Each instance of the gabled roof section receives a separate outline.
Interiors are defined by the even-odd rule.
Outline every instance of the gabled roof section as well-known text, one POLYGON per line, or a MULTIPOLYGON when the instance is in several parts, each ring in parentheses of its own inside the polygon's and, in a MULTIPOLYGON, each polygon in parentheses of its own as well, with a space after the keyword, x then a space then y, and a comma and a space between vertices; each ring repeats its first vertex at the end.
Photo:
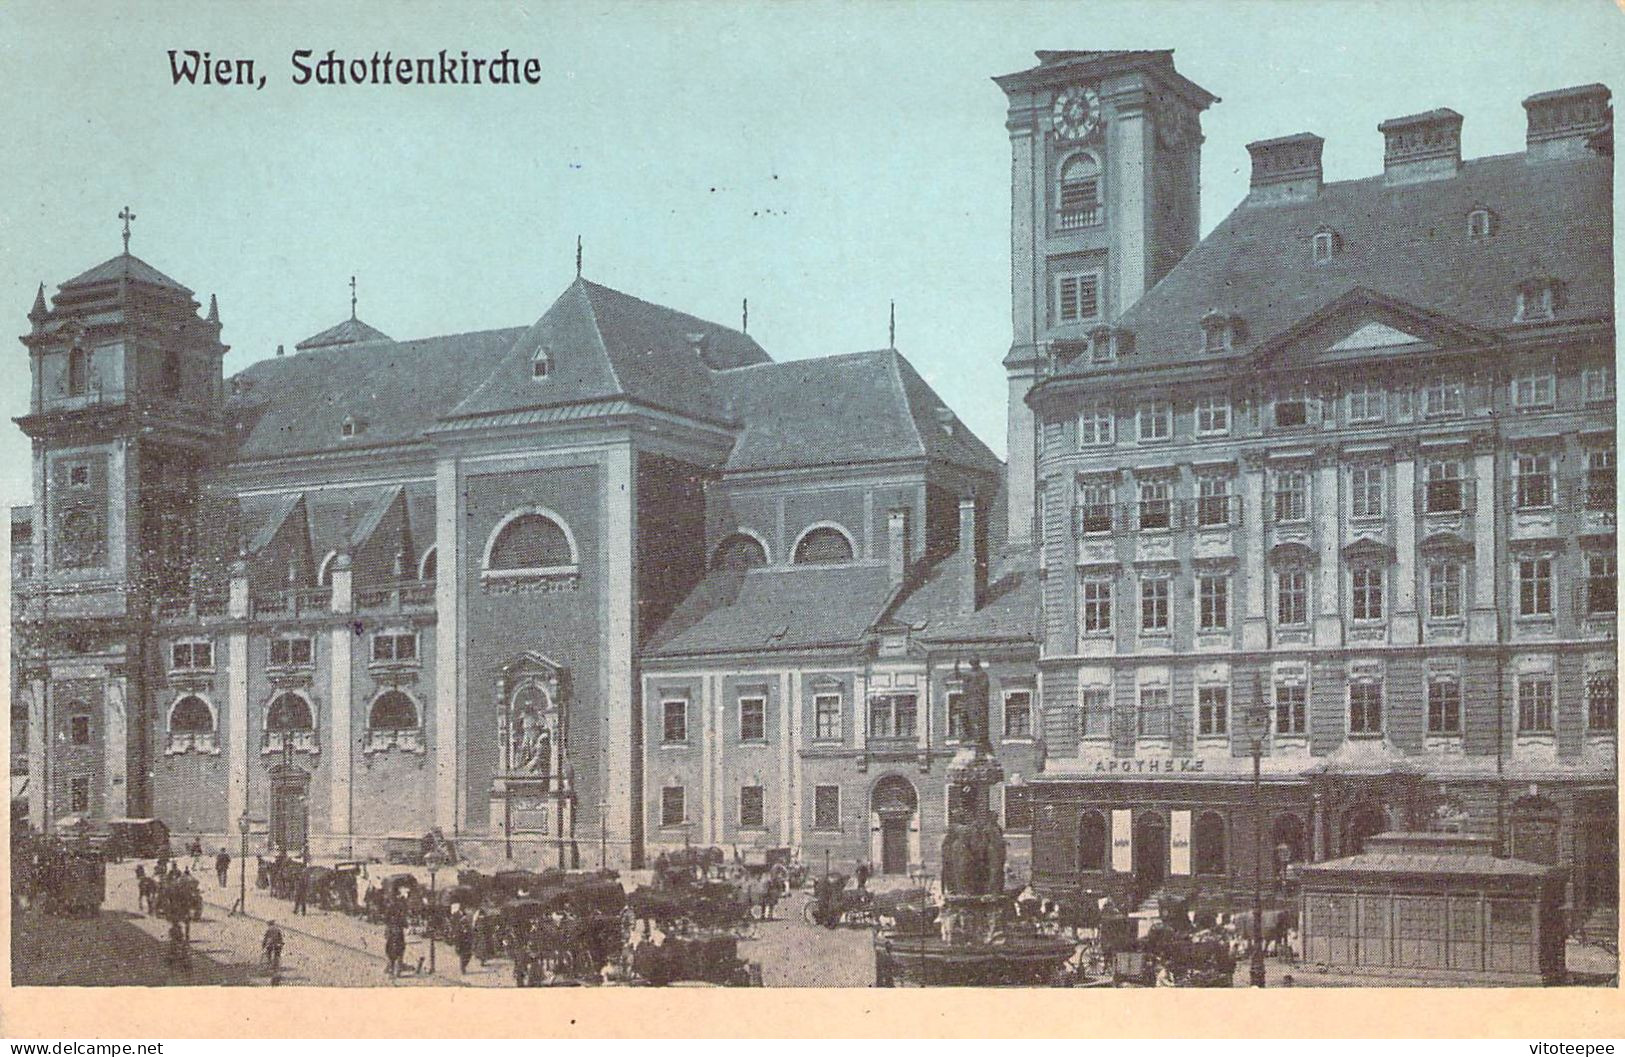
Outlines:
POLYGON ((762 365, 724 373, 728 411, 744 428, 725 466, 728 471, 755 471, 928 457, 992 474, 1003 468, 996 456, 954 415, 904 357, 893 349, 883 350, 762 365))
POLYGON ((715 385, 716 371, 771 362, 759 345, 744 333, 577 278, 536 322, 522 333, 482 385, 460 402, 447 417, 464 418, 618 397, 696 417, 722 421, 725 413, 715 385), (549 360, 546 378, 536 378, 531 367, 539 350, 545 352, 549 360))
POLYGON ((190 295, 192 291, 133 255, 124 253, 100 264, 61 284, 59 289, 67 290, 94 285, 124 281, 138 282, 190 295))
POLYGON ((962 580, 971 574, 964 557, 956 551, 940 560, 911 592, 892 608, 889 618, 914 630, 922 641, 933 643, 953 643, 999 645, 1034 645, 1038 642, 1039 586, 1036 551, 1001 556, 991 564, 985 596, 974 613, 962 610, 962 580))
POLYGON ((1486 348, 1501 341, 1497 333, 1457 321, 1359 285, 1258 346, 1256 356, 1264 365, 1290 361, 1333 358, 1345 353, 1364 359, 1373 350, 1385 347, 1428 345, 1438 348, 1486 348))
POLYGON ((712 570, 653 635, 642 653, 650 657, 803 649, 856 649, 894 594, 885 566, 851 565, 845 566, 712 570))
POLYGON ((1357 291, 1426 313, 1433 322, 1500 333, 1612 318, 1612 160, 1601 156, 1531 162, 1522 153, 1470 160, 1452 177, 1390 186, 1382 176, 1326 184, 1317 196, 1298 201, 1244 201, 1116 323, 1134 334, 1134 354, 1111 366, 1090 365, 1083 356, 1058 373, 1057 378, 1085 378, 1131 370, 1225 363, 1279 342, 1288 332, 1357 291), (1556 277, 1564 292, 1554 322, 1534 324, 1514 323, 1518 284, 1541 274, 1556 277), (1230 352, 1202 352, 1199 321, 1212 310, 1241 317, 1246 329, 1242 345, 1230 352), (1493 210, 1500 224, 1489 239, 1469 238, 1467 216, 1477 206, 1493 210), (1338 233, 1342 248, 1332 260, 1313 262, 1312 236, 1324 227, 1338 233))
POLYGON ((311 349, 334 347, 374 341, 392 341, 387 335, 354 317, 344 321, 296 344, 296 350, 303 351, 311 349))
POLYGON ((396 342, 376 341, 335 348, 321 348, 259 361, 232 378, 227 391, 234 392, 229 408, 237 430, 237 458, 251 459, 370 447, 418 440, 428 428, 487 377, 524 331, 521 327, 396 342), (344 439, 340 429, 347 414, 367 423, 363 433, 344 439))
MULTIPOLYGON (((270 544, 294 515, 296 511, 300 511, 299 521, 303 523, 303 511, 304 495, 301 491, 282 495, 276 499, 274 503, 264 514, 264 519, 247 545, 246 552, 250 556, 258 554, 270 544)), ((253 516, 254 511, 244 511, 249 517, 253 516)))

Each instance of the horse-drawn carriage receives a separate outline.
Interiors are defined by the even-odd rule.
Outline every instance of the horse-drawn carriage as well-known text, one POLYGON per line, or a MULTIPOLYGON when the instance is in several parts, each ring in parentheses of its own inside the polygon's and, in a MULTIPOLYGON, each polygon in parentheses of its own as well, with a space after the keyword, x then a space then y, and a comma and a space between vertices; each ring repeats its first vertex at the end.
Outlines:
POLYGON ((48 913, 61 916, 94 916, 99 910, 105 896, 105 863, 99 854, 82 847, 73 847, 53 838, 39 836, 26 839, 13 849, 14 890, 27 903, 37 903, 48 913))
POLYGON ((545 887, 530 897, 509 902, 490 915, 499 936, 499 945, 514 961, 515 980, 523 987, 566 979, 597 979, 605 968, 621 961, 626 948, 626 932, 621 915, 627 901, 619 882, 611 879, 571 879, 545 887))

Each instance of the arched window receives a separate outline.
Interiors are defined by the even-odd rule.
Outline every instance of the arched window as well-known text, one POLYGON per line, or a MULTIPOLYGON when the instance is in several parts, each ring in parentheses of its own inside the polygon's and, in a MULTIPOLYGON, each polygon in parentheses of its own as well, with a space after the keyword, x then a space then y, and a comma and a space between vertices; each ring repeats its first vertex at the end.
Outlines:
POLYGON ((1194 872, 1199 875, 1213 875, 1226 873, 1226 859, 1225 825, 1223 817, 1216 812, 1208 811, 1198 816, 1195 823, 1192 842, 1194 872))
POLYGON ((376 730, 406 730, 415 729, 419 724, 416 704, 405 694, 394 689, 381 694, 373 703, 369 715, 369 728, 376 730))
POLYGON ((176 701, 170 710, 169 719, 169 729, 171 733, 182 734, 211 734, 215 728, 214 714, 207 703, 201 698, 195 695, 187 695, 176 701))
POLYGON ((573 539, 566 528, 552 516, 537 510, 525 510, 512 515, 497 528, 487 548, 485 567, 487 571, 514 571, 569 568, 576 564, 576 552, 573 539))
POLYGON ((318 580, 318 585, 324 587, 331 587, 334 563, 337 556, 337 551, 330 551, 323 559, 319 567, 318 580))
POLYGON ((1058 228, 1069 230, 1098 224, 1104 219, 1100 191, 1100 168, 1095 159, 1087 154, 1077 154, 1068 159, 1061 167, 1059 189, 1058 228))
POLYGON ((851 541, 841 529, 831 526, 822 526, 809 529, 797 543, 794 554, 794 562, 799 565, 812 564, 833 564, 853 561, 854 552, 851 541))
POLYGON ((735 533, 725 538, 717 547, 713 560, 713 568, 720 569, 743 570, 765 566, 767 562, 767 554, 764 545, 752 536, 741 533, 735 533))
POLYGON ((434 581, 437 577, 437 547, 431 546, 423 555, 419 564, 418 578, 423 581, 434 581))
POLYGON ((1477 207, 1470 211, 1467 219, 1468 235, 1470 240, 1477 241, 1485 240, 1491 237, 1495 230, 1494 215, 1490 210, 1484 207, 1477 207))
POLYGON ((1335 231, 1323 227, 1312 236, 1312 254, 1314 263, 1323 263, 1330 260, 1339 255, 1341 240, 1335 231))
POLYGON ((268 711, 266 723, 266 731, 308 731, 314 728, 313 716, 308 702, 297 694, 286 691, 274 699, 268 711))
POLYGON ((83 348, 75 347, 69 351, 67 384, 69 396, 83 395, 88 390, 89 366, 89 355, 83 348))
POLYGON ((1078 845, 1078 862, 1080 871, 1101 871, 1105 869, 1107 852, 1107 826, 1105 817, 1100 811, 1084 811, 1080 821, 1078 845))

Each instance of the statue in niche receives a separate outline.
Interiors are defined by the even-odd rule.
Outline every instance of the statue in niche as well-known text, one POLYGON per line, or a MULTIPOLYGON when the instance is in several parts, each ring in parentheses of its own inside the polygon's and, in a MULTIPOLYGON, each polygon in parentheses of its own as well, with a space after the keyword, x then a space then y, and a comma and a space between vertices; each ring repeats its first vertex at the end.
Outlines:
POLYGON ((511 713, 509 751, 510 765, 513 769, 546 775, 551 769, 552 733, 548 718, 550 703, 544 691, 532 684, 519 688, 514 697, 511 713))

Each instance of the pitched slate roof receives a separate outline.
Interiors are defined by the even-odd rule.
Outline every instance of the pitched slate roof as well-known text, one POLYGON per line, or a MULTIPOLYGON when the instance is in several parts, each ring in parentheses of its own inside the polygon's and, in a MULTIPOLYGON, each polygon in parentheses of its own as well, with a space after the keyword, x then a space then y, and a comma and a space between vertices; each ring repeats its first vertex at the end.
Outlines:
POLYGON ((322 331, 297 343, 295 349, 301 351, 317 348, 331 347, 373 341, 388 341, 392 340, 384 333, 353 317, 322 331))
POLYGON ((728 471, 761 470, 927 457, 996 474, 1003 468, 996 456, 955 416, 900 353, 889 349, 769 364, 727 372, 720 378, 727 391, 728 413, 744 427, 726 465, 728 471))
POLYGON ((715 388, 716 371, 770 361, 765 351, 744 333, 577 278, 536 322, 524 331, 486 380, 451 411, 451 418, 467 418, 620 396, 697 417, 721 421, 726 414, 715 388), (539 348, 547 352, 550 370, 545 381, 533 379, 532 362, 539 348))
POLYGON ((229 408, 237 426, 237 458, 263 458, 415 440, 486 377, 524 331, 521 327, 398 342, 380 341, 312 350, 256 362, 232 379, 236 391, 229 408), (343 439, 340 428, 346 415, 362 421, 357 436, 343 439))
POLYGON ((961 581, 968 573, 964 559, 957 551, 941 560, 914 589, 895 606, 890 617, 917 630, 920 639, 930 642, 1037 643, 1038 636, 1039 586, 1036 553, 1003 556, 993 559, 982 604, 974 613, 961 612, 961 581))
POLYGON ((845 565, 828 567, 766 568, 746 570, 715 569, 682 601, 641 651, 644 656, 669 656, 792 649, 856 647, 881 614, 893 592, 885 566, 845 565))
POLYGON ((60 285, 63 290, 103 283, 125 280, 150 284, 190 295, 193 291, 165 275, 135 256, 125 253, 101 263, 60 285))
POLYGON ((1212 309, 1241 316, 1246 331, 1234 358, 1243 357, 1357 287, 1485 330, 1512 330, 1516 290, 1520 283, 1547 274, 1563 282, 1564 297, 1555 316, 1558 323, 1609 316, 1613 306, 1611 160, 1598 157, 1532 162, 1517 154, 1468 160, 1454 177, 1388 187, 1382 176, 1326 184, 1316 198, 1274 204, 1244 201, 1117 322, 1134 335, 1134 352, 1113 367, 1089 364, 1083 356, 1059 373, 1064 378, 1157 366, 1220 362, 1226 357, 1200 352, 1200 319, 1212 309), (1468 238, 1467 214, 1479 205, 1492 211, 1497 225, 1491 238, 1477 241, 1468 238), (1338 234, 1342 245, 1334 259, 1318 264, 1312 262, 1312 237, 1324 227, 1338 234))

